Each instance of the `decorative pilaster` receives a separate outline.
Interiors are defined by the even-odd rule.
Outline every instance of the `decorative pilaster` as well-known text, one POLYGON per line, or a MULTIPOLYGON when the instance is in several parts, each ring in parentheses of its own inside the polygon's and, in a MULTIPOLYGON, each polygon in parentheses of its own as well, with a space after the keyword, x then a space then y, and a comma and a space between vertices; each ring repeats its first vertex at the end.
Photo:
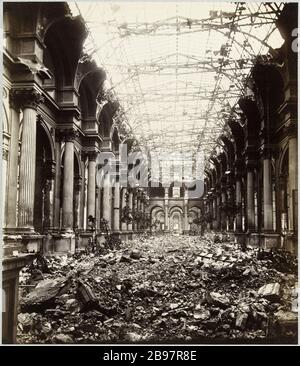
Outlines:
POLYGON ((33 223, 34 207, 35 180, 36 158, 36 140, 37 118, 37 107, 39 103, 43 102, 43 98, 41 94, 32 88, 31 89, 19 90, 15 90, 14 95, 23 111, 23 121, 20 166, 19 189, 19 201, 18 222, 18 226, 23 229, 34 231, 33 223))
POLYGON ((3 227, 4 226, 5 214, 5 203, 7 199, 6 195, 7 175, 8 155, 8 151, 7 149, 3 147, 2 154, 2 188, 1 186, 2 192, 3 201, 2 204, 2 213, 1 211, 2 216, 1 216, 3 221, 0 223, 2 226, 3 227))
POLYGON ((16 215, 17 211, 17 192, 18 170, 18 160, 19 138, 20 110, 18 94, 14 89, 9 92, 9 101, 11 117, 11 124, 9 153, 7 185, 6 207, 5 218, 4 223, 7 228, 15 228, 17 224, 17 219, 16 215))

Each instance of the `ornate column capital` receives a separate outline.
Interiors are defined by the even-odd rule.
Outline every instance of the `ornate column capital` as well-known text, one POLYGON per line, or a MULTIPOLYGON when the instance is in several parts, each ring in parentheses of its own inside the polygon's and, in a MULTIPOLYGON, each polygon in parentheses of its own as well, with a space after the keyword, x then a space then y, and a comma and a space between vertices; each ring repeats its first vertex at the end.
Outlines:
POLYGON ((39 104, 44 102, 44 98, 41 93, 36 90, 33 88, 23 88, 17 89, 15 88, 10 90, 9 95, 9 99, 10 107, 11 107, 17 110, 21 109, 30 108, 34 109, 36 110, 39 104))
POLYGON ((96 160, 98 156, 98 151, 88 151, 87 153, 86 151, 86 156, 87 156, 89 161, 96 161, 96 160))
POLYGON ((79 138, 79 132, 73 128, 68 128, 60 130, 59 131, 60 135, 61 133, 61 138, 66 142, 74 142, 74 141, 78 136, 79 138))

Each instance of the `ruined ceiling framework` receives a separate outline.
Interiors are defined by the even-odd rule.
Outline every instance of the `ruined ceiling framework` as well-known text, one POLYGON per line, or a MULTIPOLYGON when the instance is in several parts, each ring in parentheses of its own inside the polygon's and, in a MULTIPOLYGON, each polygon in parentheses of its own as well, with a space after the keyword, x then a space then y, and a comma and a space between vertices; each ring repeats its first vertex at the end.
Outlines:
POLYGON ((107 2, 79 3, 69 5, 74 15, 81 14, 87 23, 90 34, 85 46, 87 54, 107 71, 111 87, 120 102, 122 110, 119 116, 129 124, 134 135, 152 151, 196 151, 201 149, 209 156, 238 99, 244 92, 244 85, 252 65, 258 55, 268 54, 270 48, 279 48, 283 42, 275 25, 275 21, 284 3, 228 3, 164 2, 160 3, 130 2, 111 3, 107 2))

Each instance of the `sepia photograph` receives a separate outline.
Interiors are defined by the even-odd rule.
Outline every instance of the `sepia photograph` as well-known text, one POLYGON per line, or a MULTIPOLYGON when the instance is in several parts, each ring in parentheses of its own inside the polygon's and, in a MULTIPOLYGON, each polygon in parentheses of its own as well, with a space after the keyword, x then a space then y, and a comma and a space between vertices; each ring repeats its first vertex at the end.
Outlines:
MULTIPOLYGON (((2 316, 1 329, 2 345, 196 345, 298 345, 298 2, 136 1, 7 1, 2 3, 2 87, 0 228, 2 289, 1 296, 2 316)), ((149 353, 147 360, 194 360, 192 348, 186 353, 149 353)), ((102 360, 136 361, 140 355, 115 353, 112 349, 102 360)))

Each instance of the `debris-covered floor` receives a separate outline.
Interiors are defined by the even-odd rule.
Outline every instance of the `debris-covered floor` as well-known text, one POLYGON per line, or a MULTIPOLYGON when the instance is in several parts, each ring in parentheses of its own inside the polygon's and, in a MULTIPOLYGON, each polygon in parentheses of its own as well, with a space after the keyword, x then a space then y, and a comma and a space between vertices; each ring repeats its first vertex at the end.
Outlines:
POLYGON ((24 269, 20 277, 20 312, 18 316, 18 343, 169 343, 262 342, 275 342, 279 340, 297 342, 297 301, 295 289, 297 285, 297 261, 286 252, 264 253, 251 249, 243 251, 234 243, 220 241, 218 236, 181 236, 165 235, 139 238, 122 244, 120 248, 100 254, 77 253, 72 256, 54 256, 24 269))

